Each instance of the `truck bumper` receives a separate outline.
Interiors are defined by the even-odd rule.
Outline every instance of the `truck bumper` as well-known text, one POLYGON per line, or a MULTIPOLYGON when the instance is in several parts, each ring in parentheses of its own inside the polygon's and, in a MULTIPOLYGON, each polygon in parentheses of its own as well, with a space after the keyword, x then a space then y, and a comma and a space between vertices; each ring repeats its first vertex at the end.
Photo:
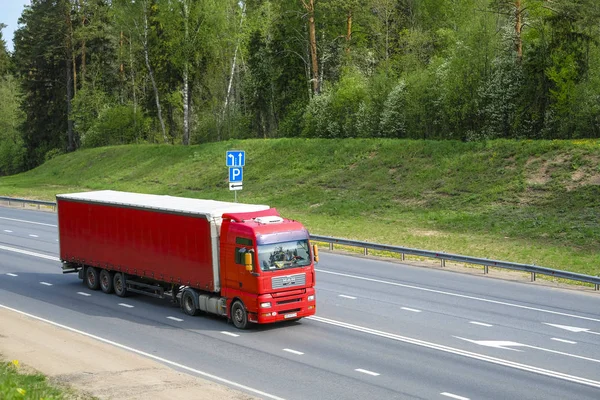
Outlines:
POLYGON ((300 295, 282 296, 275 298, 270 295, 262 295, 258 297, 258 312, 249 316, 251 321, 261 324, 272 323, 290 320, 295 320, 304 317, 314 315, 316 311, 316 305, 315 292, 314 288, 307 288, 305 293, 300 295), (260 303, 271 302, 271 307, 265 308, 261 308, 260 303), (308 300, 310 296, 313 300, 308 300))

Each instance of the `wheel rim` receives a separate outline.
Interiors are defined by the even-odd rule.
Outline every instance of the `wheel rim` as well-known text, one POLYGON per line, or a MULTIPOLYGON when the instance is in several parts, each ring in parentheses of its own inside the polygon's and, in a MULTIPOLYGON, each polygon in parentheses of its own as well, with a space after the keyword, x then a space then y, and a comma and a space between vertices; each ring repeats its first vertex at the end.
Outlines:
POLYGON ((104 288, 108 288, 109 284, 109 279, 108 274, 102 274, 101 281, 101 283, 104 288))
POLYGON ((186 295, 185 302, 184 300, 185 307, 188 312, 192 312, 194 307, 193 302, 193 301, 190 295, 186 295))
POLYGON ((238 324, 242 324, 243 322, 244 317, 243 315, 243 311, 240 305, 238 304, 236 304, 234 312, 234 319, 237 323, 238 324))
POLYGON ((87 276, 88 282, 91 286, 94 286, 96 283, 95 276, 93 272, 93 270, 88 270, 87 276))
POLYGON ((117 292, 121 292, 122 290, 122 281, 120 275, 115 279, 114 285, 117 292))

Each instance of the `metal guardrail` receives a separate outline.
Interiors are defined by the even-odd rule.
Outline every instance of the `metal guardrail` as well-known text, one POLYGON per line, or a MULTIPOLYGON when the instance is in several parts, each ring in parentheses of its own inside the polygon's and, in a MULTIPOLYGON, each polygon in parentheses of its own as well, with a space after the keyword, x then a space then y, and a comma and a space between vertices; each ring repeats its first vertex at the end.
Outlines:
POLYGON ((9 206, 12 203, 18 203, 22 204, 23 208, 26 204, 32 204, 36 205, 39 210, 41 206, 48 206, 53 208, 53 210, 56 210, 56 204, 55 202, 35 200, 15 198, 6 197, 0 196, 0 201, 7 202, 9 206))
MULTIPOLYGON (((600 290, 600 276, 595 276, 587 275, 561 270, 557 270, 539 266, 532 264, 525 264, 482 258, 425 250, 353 240, 317 235, 310 235, 311 240, 328 243, 330 250, 334 250, 334 244, 363 248, 364 255, 368 255, 368 250, 374 250, 391 252, 401 254, 401 259, 404 260, 406 255, 410 255, 430 258, 439 259, 443 268, 446 260, 484 266, 484 273, 487 274, 489 267, 494 267, 527 272, 531 274, 531 281, 535 281, 537 274, 594 284, 596 291, 600 290)), ((11 203, 33 204, 39 206, 48 206, 56 210, 56 203, 54 202, 5 197, 0 196, 0 201, 11 203)))
POLYGON ((600 277, 547 268, 531 264, 523 264, 497 260, 460 255, 442 252, 437 252, 398 246, 388 245, 317 235, 310 235, 312 240, 320 242, 329 243, 329 249, 333 250, 335 244, 353 247, 358 247, 363 248, 364 255, 368 255, 368 250, 374 250, 391 252, 400 254, 403 261, 406 255, 411 255, 439 259, 443 268, 446 260, 484 266, 484 273, 487 274, 489 267, 494 267, 522 271, 531 273, 531 281, 535 281, 537 274, 545 275, 577 281, 595 284, 595 291, 600 290, 600 277))

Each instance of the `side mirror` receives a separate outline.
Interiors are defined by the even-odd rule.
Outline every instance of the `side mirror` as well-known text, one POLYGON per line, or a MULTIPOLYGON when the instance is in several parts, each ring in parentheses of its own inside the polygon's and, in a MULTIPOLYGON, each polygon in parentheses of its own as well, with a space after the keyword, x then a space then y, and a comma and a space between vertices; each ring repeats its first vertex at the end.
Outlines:
POLYGON ((244 259, 245 267, 248 272, 251 272, 253 269, 253 262, 252 257, 253 253, 249 252, 246 252, 244 255, 244 259))
POLYGON ((319 261, 318 247, 315 243, 315 245, 313 245, 313 249, 314 261, 318 263, 319 261))

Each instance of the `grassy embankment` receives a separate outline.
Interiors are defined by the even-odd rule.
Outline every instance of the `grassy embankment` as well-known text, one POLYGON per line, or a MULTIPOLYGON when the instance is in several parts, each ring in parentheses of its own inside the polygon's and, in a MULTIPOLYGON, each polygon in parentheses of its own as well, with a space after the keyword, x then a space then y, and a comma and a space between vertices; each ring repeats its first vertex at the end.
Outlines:
POLYGON ((47 400, 54 400, 72 398, 76 397, 68 390, 64 390, 51 386, 43 375, 26 373, 20 373, 19 369, 19 365, 17 361, 11 362, 0 362, 0 398, 4 400, 18 400, 25 399, 38 400, 42 399, 47 400))
POLYGON ((245 149, 244 190, 238 193, 238 201, 270 204, 284 213, 305 223, 312 233, 540 265, 594 275, 600 275, 600 141, 496 141, 474 143, 367 139, 330 140, 276 139, 222 142, 189 147, 158 145, 128 146, 83 150, 56 158, 36 169, 20 175, 0 178, 0 195, 53 200, 56 193, 103 189, 111 189, 233 201, 233 193, 228 190, 225 150, 245 149))

